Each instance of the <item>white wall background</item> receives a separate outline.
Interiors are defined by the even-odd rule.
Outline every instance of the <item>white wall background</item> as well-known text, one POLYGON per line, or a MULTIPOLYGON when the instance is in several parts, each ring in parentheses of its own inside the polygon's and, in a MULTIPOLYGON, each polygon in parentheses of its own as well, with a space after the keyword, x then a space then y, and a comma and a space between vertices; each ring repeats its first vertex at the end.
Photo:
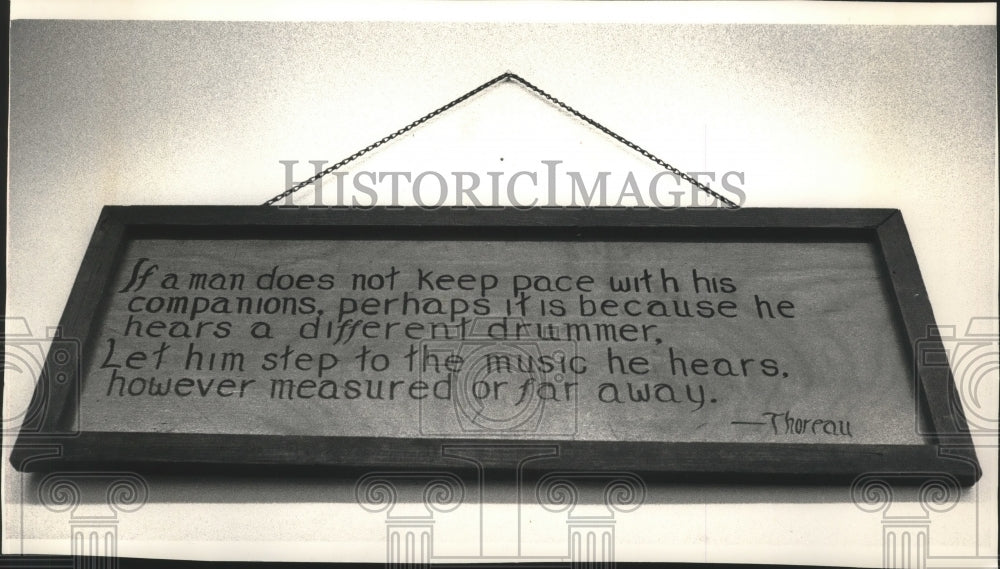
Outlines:
MULTIPOLYGON (((502 5, 484 18, 462 6, 395 7, 381 16, 360 8, 325 11, 326 17, 409 20, 312 22, 15 20, 11 25, 7 315, 25 318, 36 335, 57 324, 100 209, 104 204, 257 204, 285 188, 284 160, 300 160, 295 179, 309 175, 308 159, 334 162, 501 72, 513 70, 686 171, 744 172, 747 207, 888 207, 902 209, 939 324, 956 324, 961 334, 972 317, 997 316, 997 192, 996 31, 992 7, 954 12, 928 6, 739 7, 739 17, 712 5, 691 12, 672 6, 529 5, 502 5), (901 21, 984 25, 891 25, 901 21), (761 24, 784 16, 800 24, 761 24)), ((348 486, 317 481, 151 477, 149 504, 119 522, 119 554, 204 558, 384 560, 385 518, 360 510, 348 486)), ((843 488, 656 486, 642 509, 617 517, 617 559, 881 565, 882 517, 858 511, 843 488)), ((508 168, 554 158, 579 169, 647 168, 640 157, 508 84, 412 132, 355 166, 375 170, 488 170, 503 156, 508 168)), ((996 437, 979 454, 987 472, 955 509, 932 518, 932 555, 996 556, 996 437)), ((4 552, 69 552, 68 516, 50 512, 20 492, 31 483, 12 471, 4 456, 4 552)), ((447 555, 477 538, 467 511, 439 521, 437 552, 447 555)), ((542 549, 565 540, 565 527, 541 514, 532 520, 532 540, 542 549)), ((34 378, 8 376, 4 394, 5 417, 27 403, 34 378)), ((488 518, 510 521, 513 510, 502 488, 489 497, 488 518)), ((162 18, 214 18, 201 3, 186 14, 157 3, 162 18)), ((977 412, 996 418, 995 375, 977 412)), ((110 3, 110 17, 132 17, 128 4, 110 3)), ((308 4, 277 19, 304 19, 313 13, 308 4)), ((221 14, 230 20, 262 18, 259 11, 221 14)), ((60 15, 96 17, 55 3, 60 15)), ((14 16, 45 17, 15 3, 14 16)))

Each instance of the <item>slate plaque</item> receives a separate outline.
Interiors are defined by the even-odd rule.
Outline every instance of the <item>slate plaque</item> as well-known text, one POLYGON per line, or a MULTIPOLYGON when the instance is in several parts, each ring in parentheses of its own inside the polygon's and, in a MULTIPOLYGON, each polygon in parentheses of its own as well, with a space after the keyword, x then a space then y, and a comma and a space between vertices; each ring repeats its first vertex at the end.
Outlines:
MULTIPOLYGON (((970 485, 980 473, 947 365, 929 365, 917 356, 941 343, 928 333, 934 319, 899 211, 892 210, 461 210, 363 210, 201 206, 193 207, 105 207, 62 320, 62 336, 53 349, 33 402, 41 411, 26 421, 11 461, 24 470, 119 464, 141 469, 183 465, 226 469, 257 465, 278 469, 453 467, 441 445, 553 444, 558 456, 525 467, 536 470, 621 468, 672 477, 845 481, 869 471, 945 472, 970 485), (56 460, 24 462, 26 445, 56 441, 64 450, 56 460)), ((500 451, 494 466, 515 468, 500 451)))

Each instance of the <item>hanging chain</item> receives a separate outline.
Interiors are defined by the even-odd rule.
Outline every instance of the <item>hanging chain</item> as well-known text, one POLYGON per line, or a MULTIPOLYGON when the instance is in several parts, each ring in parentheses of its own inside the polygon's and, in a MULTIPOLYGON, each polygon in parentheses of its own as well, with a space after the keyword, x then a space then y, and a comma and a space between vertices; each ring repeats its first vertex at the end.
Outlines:
POLYGON ((654 163, 717 199, 731 208, 740 208, 736 203, 721 195, 702 183, 639 146, 582 113, 516 74, 511 72, 507 72, 496 77, 407 125, 360 150, 305 180, 296 184, 265 202, 264 206, 273 205, 298 191, 394 139, 463 102, 481 92, 501 82, 514 81, 546 100, 562 109, 640 154, 654 163))

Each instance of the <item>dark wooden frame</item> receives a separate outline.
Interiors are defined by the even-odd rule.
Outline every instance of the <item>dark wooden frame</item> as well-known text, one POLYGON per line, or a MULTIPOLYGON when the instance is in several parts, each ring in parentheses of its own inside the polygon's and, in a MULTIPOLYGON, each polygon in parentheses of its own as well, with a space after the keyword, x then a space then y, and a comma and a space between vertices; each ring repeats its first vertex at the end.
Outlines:
MULTIPOLYGON (((907 348, 913 352, 918 341, 931 348, 942 348, 940 340, 926 337, 935 320, 900 211, 889 209, 600 209, 544 208, 527 210, 448 208, 375 208, 365 209, 240 206, 107 206, 101 214, 60 322, 62 338, 80 338, 81 371, 92 355, 102 303, 128 240, 140 237, 430 239, 664 240, 702 236, 754 240, 870 240, 881 253, 907 348)), ((50 351, 32 404, 43 411, 26 420, 11 456, 13 467, 23 471, 126 468, 140 471, 175 469, 239 473, 280 471, 343 473, 366 469, 407 468, 461 469, 461 464, 442 457, 442 444, 483 443, 482 439, 400 439, 349 437, 78 432, 74 425, 79 382, 51 380, 62 368, 50 351)), ((947 475, 964 485, 974 484, 981 472, 949 367, 929 366, 914 360, 919 389, 916 405, 930 427, 926 445, 695 443, 550 441, 558 447, 558 458, 524 463, 523 470, 630 470, 655 478, 698 480, 845 483, 864 473, 899 473, 917 481, 947 475)), ((500 451, 483 457, 487 467, 516 468, 500 451)))

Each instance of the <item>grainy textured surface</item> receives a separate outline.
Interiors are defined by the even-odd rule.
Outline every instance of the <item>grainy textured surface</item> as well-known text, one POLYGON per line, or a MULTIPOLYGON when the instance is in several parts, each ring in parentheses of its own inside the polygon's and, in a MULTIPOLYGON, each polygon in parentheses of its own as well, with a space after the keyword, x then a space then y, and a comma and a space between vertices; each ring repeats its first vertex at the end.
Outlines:
MULTIPOLYGON (((219 303, 222 314, 232 309, 232 301, 224 296, 214 301, 173 292, 187 289, 255 289, 263 294, 277 287, 286 289, 288 299, 252 297, 237 300, 238 312, 312 309, 321 318, 317 304, 333 308, 320 299, 290 293, 293 289, 335 290, 336 274, 293 274, 274 264, 271 271, 248 276, 243 272, 210 274, 170 267, 162 272, 157 258, 134 255, 129 264, 121 265, 129 238, 173 263, 169 253, 203 260, 203 254, 178 246, 198 243, 177 238, 214 239, 218 243, 244 245, 239 251, 230 251, 224 258, 252 256, 254 238, 268 237, 287 259, 292 257, 295 243, 336 260, 341 252, 336 245, 359 244, 357 237, 367 236, 367 244, 380 250, 371 254, 388 258, 417 243, 433 245, 424 253, 440 262, 458 258, 464 246, 494 243, 489 237, 502 237, 507 245, 538 245, 536 238, 548 244, 614 246, 616 257, 630 258, 626 251, 656 245, 699 244, 706 248, 719 245, 759 247, 760 245, 841 246, 869 243, 867 260, 884 268, 880 282, 888 312, 900 315, 903 353, 918 345, 939 354, 943 349, 939 340, 923 339, 927 326, 934 321, 900 215, 896 210, 744 208, 739 210, 685 209, 679 210, 514 209, 472 210, 464 207, 429 212, 421 209, 371 209, 363 210, 251 207, 105 207, 61 322, 65 344, 70 338, 82 338, 79 349, 90 357, 82 364, 92 372, 110 374, 106 393, 110 397, 141 397, 154 390, 149 374, 137 377, 136 370, 166 369, 163 361, 177 360, 164 338, 184 338, 185 330, 220 347, 229 336, 240 337, 239 324, 199 318, 219 303), (122 301, 129 318, 116 327, 114 318, 101 322, 100 316, 109 305, 121 315, 122 301), (152 334, 161 342, 155 349, 135 351, 134 338, 152 334), (167 315, 183 319, 171 322, 151 322, 150 317, 167 315), (405 243, 386 236, 386 228, 392 227, 392 237, 416 241, 405 243), (106 343, 103 355, 93 351, 106 343), (124 354, 116 343, 129 345, 124 354), (451 253, 443 258, 435 248, 451 253), (103 338, 95 333, 105 325, 103 338)), ((529 441, 484 441, 458 420, 451 425, 438 405, 430 413, 432 419, 419 427, 432 427, 414 439, 412 424, 408 430, 398 423, 389 437, 173 433, 171 415, 185 415, 184 405, 165 414, 149 407, 147 414, 159 420, 146 432, 94 432, 89 427, 77 434, 78 371, 71 368, 75 360, 54 344, 46 364, 47 377, 55 377, 55 382, 38 383, 35 400, 48 402, 41 415, 43 437, 33 436, 35 424, 22 430, 11 460, 20 471, 93 468, 135 469, 145 474, 188 465, 202 472, 239 472, 247 465, 267 465, 269 470, 284 468, 285 473, 316 466, 322 473, 331 469, 400 467, 405 469, 453 468, 455 459, 449 448, 477 449, 474 463, 509 471, 524 458, 508 452, 512 447, 549 448, 550 458, 521 464, 526 470, 552 472, 564 468, 581 471, 626 467, 655 479, 846 482, 873 470, 892 470, 917 483, 935 471, 952 478, 954 485, 970 485, 979 478, 979 470, 970 448, 966 422, 950 407, 955 398, 948 370, 917 363, 919 397, 929 404, 919 406, 930 413, 921 421, 934 429, 926 444, 877 444, 659 442, 656 438, 637 442, 591 440, 593 431, 580 435, 583 440, 559 440, 580 434, 577 425, 585 425, 612 432, 625 415, 594 411, 593 406, 578 403, 586 396, 576 396, 577 406, 563 409, 564 413, 527 413, 530 419, 538 419, 529 441), (52 443, 62 452, 59 461, 42 460, 37 446, 52 443), (574 422, 567 421, 566 411, 577 413, 574 422)), ((243 392, 258 380, 245 378, 158 378, 156 390, 160 398, 172 389, 164 391, 165 380, 180 397, 209 396, 215 386, 227 380, 226 397, 243 392)), ((245 370, 247 357, 260 357, 249 350, 238 355, 221 350, 213 359, 203 343, 183 358, 190 373, 207 362, 245 370)), ((258 338, 274 335, 276 340, 301 344, 289 338, 297 334, 285 319, 274 323, 275 333, 258 327, 273 318, 254 316, 258 320, 241 332, 258 338)), ((788 414, 772 411, 772 430, 778 433, 782 422, 798 438, 810 429, 790 408, 788 414)), ((714 285, 710 278, 701 278, 702 296, 740 290, 734 278, 716 275, 714 285)), ((775 379, 792 381, 788 362, 775 358, 746 360, 747 363, 759 363, 759 371, 771 370, 775 379)), ((280 399, 302 398, 303 380, 282 378, 279 384, 271 384, 280 399)), ((366 286, 401 286, 413 268, 389 270, 390 278, 362 279, 366 286)), ((193 405, 201 422, 220 422, 228 419, 212 416, 219 408, 199 399, 193 405)), ((489 286, 499 289, 502 284, 528 308, 527 296, 512 291, 518 277, 495 275, 489 286)), ((457 386, 461 381, 427 380, 435 397, 446 392, 468 393, 457 386)), ((671 355, 670 364, 693 370, 720 369, 715 359, 696 364, 690 356, 679 365, 671 355)), ((301 354, 281 365, 307 372, 318 356, 301 354)), ((793 316, 794 302, 772 298, 767 312, 793 316)), ((692 269, 691 283, 680 277, 669 281, 671 293, 686 291, 688 297, 697 283, 692 269)), ((650 353, 646 361, 627 366, 635 376, 651 363, 663 362, 662 354, 650 353)), ((350 308, 372 312, 375 303, 389 307, 389 299, 372 298, 350 308)), ((828 417, 823 428, 846 435, 851 429, 844 423, 828 417)), ((366 424, 369 432, 380 427, 368 413, 356 413, 353 420, 366 424)), ((548 289, 536 278, 521 278, 521 288, 548 289)), ((333 389, 311 380, 305 393, 312 395, 333 389)), ((738 315, 738 303, 724 309, 721 302, 717 312, 738 315)), ((578 352, 572 346, 557 347, 552 356, 578 352)), ((624 397, 601 397, 600 387, 622 388, 621 381, 599 387, 598 399, 623 399, 624 397)), ((689 401, 705 387, 699 384, 690 391, 683 386, 689 401)), ((631 332, 634 339, 645 334, 649 323, 631 332)), ((521 412, 511 422, 515 428, 524 426, 521 412)), ((273 367, 283 356, 263 356, 273 367)), ((100 392, 89 382, 88 401, 100 392)), ((462 284, 463 276, 435 283, 462 284)), ((644 341, 655 346, 658 338, 654 331, 644 341)), ((334 313, 343 322, 343 299, 334 313)), ((222 255, 212 256, 212 263, 226 265, 222 255)), ((486 274, 481 277, 481 296, 486 294, 486 274)), ((475 404, 462 406, 467 420, 475 404)), ((396 302, 427 307, 427 301, 396 302)), ((391 360, 386 356, 379 365, 387 370, 391 360)), ((583 288, 596 289, 597 276, 583 288)), ((477 365, 473 377, 489 369, 477 365)), ((457 358, 454 345, 444 351, 457 358)), ((725 397, 708 403, 727 405, 725 397)), ((705 318, 704 304, 694 311, 705 318)), ((361 284, 351 275, 351 289, 361 284)), ((895 398, 895 405, 905 405, 905 398, 895 398)), ((374 368, 376 351, 368 350, 374 368)), ((466 289, 475 276, 464 277, 466 289)), ((823 355, 834 352, 827 346, 821 348, 823 355)), ((463 327, 476 332, 476 322, 463 327)), ((486 326, 488 336, 498 323, 486 326)), ((899 381, 886 384, 901 390, 899 381)), ((323 419, 311 408, 314 421, 323 419)), ((812 267, 818 260, 798 263, 812 267)), ((867 359, 856 355, 854 365, 867 359)), ((317 259, 298 259, 308 265, 317 259)), ((492 312, 475 305, 484 315, 492 312)), ((801 338, 787 341, 799 346, 801 338)), ((282 352, 292 356, 291 345, 282 352)), ((607 302, 600 303, 601 310, 607 310, 607 302)), ((558 387, 545 392, 554 396, 558 387)), ((641 314, 629 320, 645 320, 641 314)), ((758 257, 756 264, 768 266, 758 257)), ((718 326, 704 327, 719 332, 718 326)))
POLYGON ((264 240, 162 240, 133 241, 105 298, 110 301, 84 383, 79 422, 84 431, 415 437, 431 435, 537 439, 874 444, 922 444, 916 428, 909 359, 873 245, 864 243, 631 242, 264 240), (591 276, 596 283, 563 294, 529 289, 528 315, 503 321, 505 301, 512 298, 513 276, 591 276), (429 274, 431 284, 442 275, 495 275, 499 281, 491 291, 434 292, 418 279, 418 270, 429 274), (253 381, 245 391, 182 389, 192 396, 150 395, 149 379, 157 379, 157 392, 187 376, 210 386, 227 379, 253 381), (429 350, 436 362, 454 353, 466 362, 452 375, 418 363, 411 372, 405 355, 412 346, 429 350), (283 280, 332 275, 330 290, 277 289, 269 275, 274 267, 283 280), (560 353, 585 365, 584 374, 562 369, 521 373, 517 361, 560 361, 560 353), (640 276, 650 269, 650 292, 611 293, 607 279, 640 276), (385 275, 393 268, 393 290, 355 291, 351 274, 385 275), (379 324, 371 340, 358 336, 343 344, 338 326, 345 320, 379 324), (363 344, 374 353, 388 355, 389 370, 362 370, 355 358, 363 344), (758 317, 755 294, 766 300, 773 311, 780 300, 792 303, 791 318, 758 317), (420 314, 420 307, 437 299, 450 311, 452 298, 461 300, 466 308, 457 316, 420 314), (732 317, 698 317, 697 302, 733 302, 732 317), (214 286, 236 290, 191 289, 192 273, 223 275, 214 286), (422 379, 429 386, 445 380, 440 398, 423 391, 417 400, 405 388, 422 379), (130 282, 136 264, 142 269, 157 265, 156 275, 138 292, 130 282), (314 382, 303 398, 292 395, 292 387, 274 389, 271 379, 314 382), (620 359, 643 358, 639 373, 608 365, 608 348, 620 359), (786 418, 833 420, 814 431, 809 425, 788 434, 786 418), (561 302, 569 317, 542 316, 538 300, 561 302), (253 322, 270 322, 274 340, 250 338, 253 322), (595 312, 608 299, 616 303, 611 313, 582 317, 581 296, 595 312), (430 336, 430 325, 453 327, 465 316, 465 338, 455 329, 430 336), (498 369, 493 354, 514 358, 514 374, 498 369), (350 380, 360 382, 362 396, 348 400, 345 391, 350 380), (732 292, 709 291, 710 279, 726 279, 732 292), (170 272, 177 276, 179 290, 166 290, 159 285, 170 272), (315 339, 300 337, 303 324, 320 323, 315 339), (622 325, 655 327, 620 339, 622 325), (407 339, 402 328, 413 322, 429 328, 407 339), (613 325, 615 341, 601 339, 597 325, 613 325), (129 369, 122 364, 135 351, 147 358, 129 369), (642 316, 626 316, 621 305, 630 299, 642 316), (588 325, 584 338, 566 329, 565 324, 588 325), (316 359, 325 352, 330 369, 320 375, 316 359), (145 330, 155 320, 165 323, 151 339, 145 330), (403 381, 398 393, 388 400, 392 381, 403 381), (651 392, 653 402, 637 403, 631 399, 651 392), (161 360, 154 354, 164 340, 169 347, 161 360), (168 306, 171 299, 184 301, 187 310, 168 306), (525 393, 518 390, 530 376, 536 380, 525 393), (695 372, 696 358, 710 363, 695 372), (702 278, 696 293, 692 270, 702 278), (222 355, 240 353, 239 363, 222 355), (413 299, 404 312, 404 293, 413 299), (325 379, 333 386, 316 391, 325 379), (733 421, 763 423, 734 426, 733 421), (379 306, 361 310, 365 301, 379 306))

